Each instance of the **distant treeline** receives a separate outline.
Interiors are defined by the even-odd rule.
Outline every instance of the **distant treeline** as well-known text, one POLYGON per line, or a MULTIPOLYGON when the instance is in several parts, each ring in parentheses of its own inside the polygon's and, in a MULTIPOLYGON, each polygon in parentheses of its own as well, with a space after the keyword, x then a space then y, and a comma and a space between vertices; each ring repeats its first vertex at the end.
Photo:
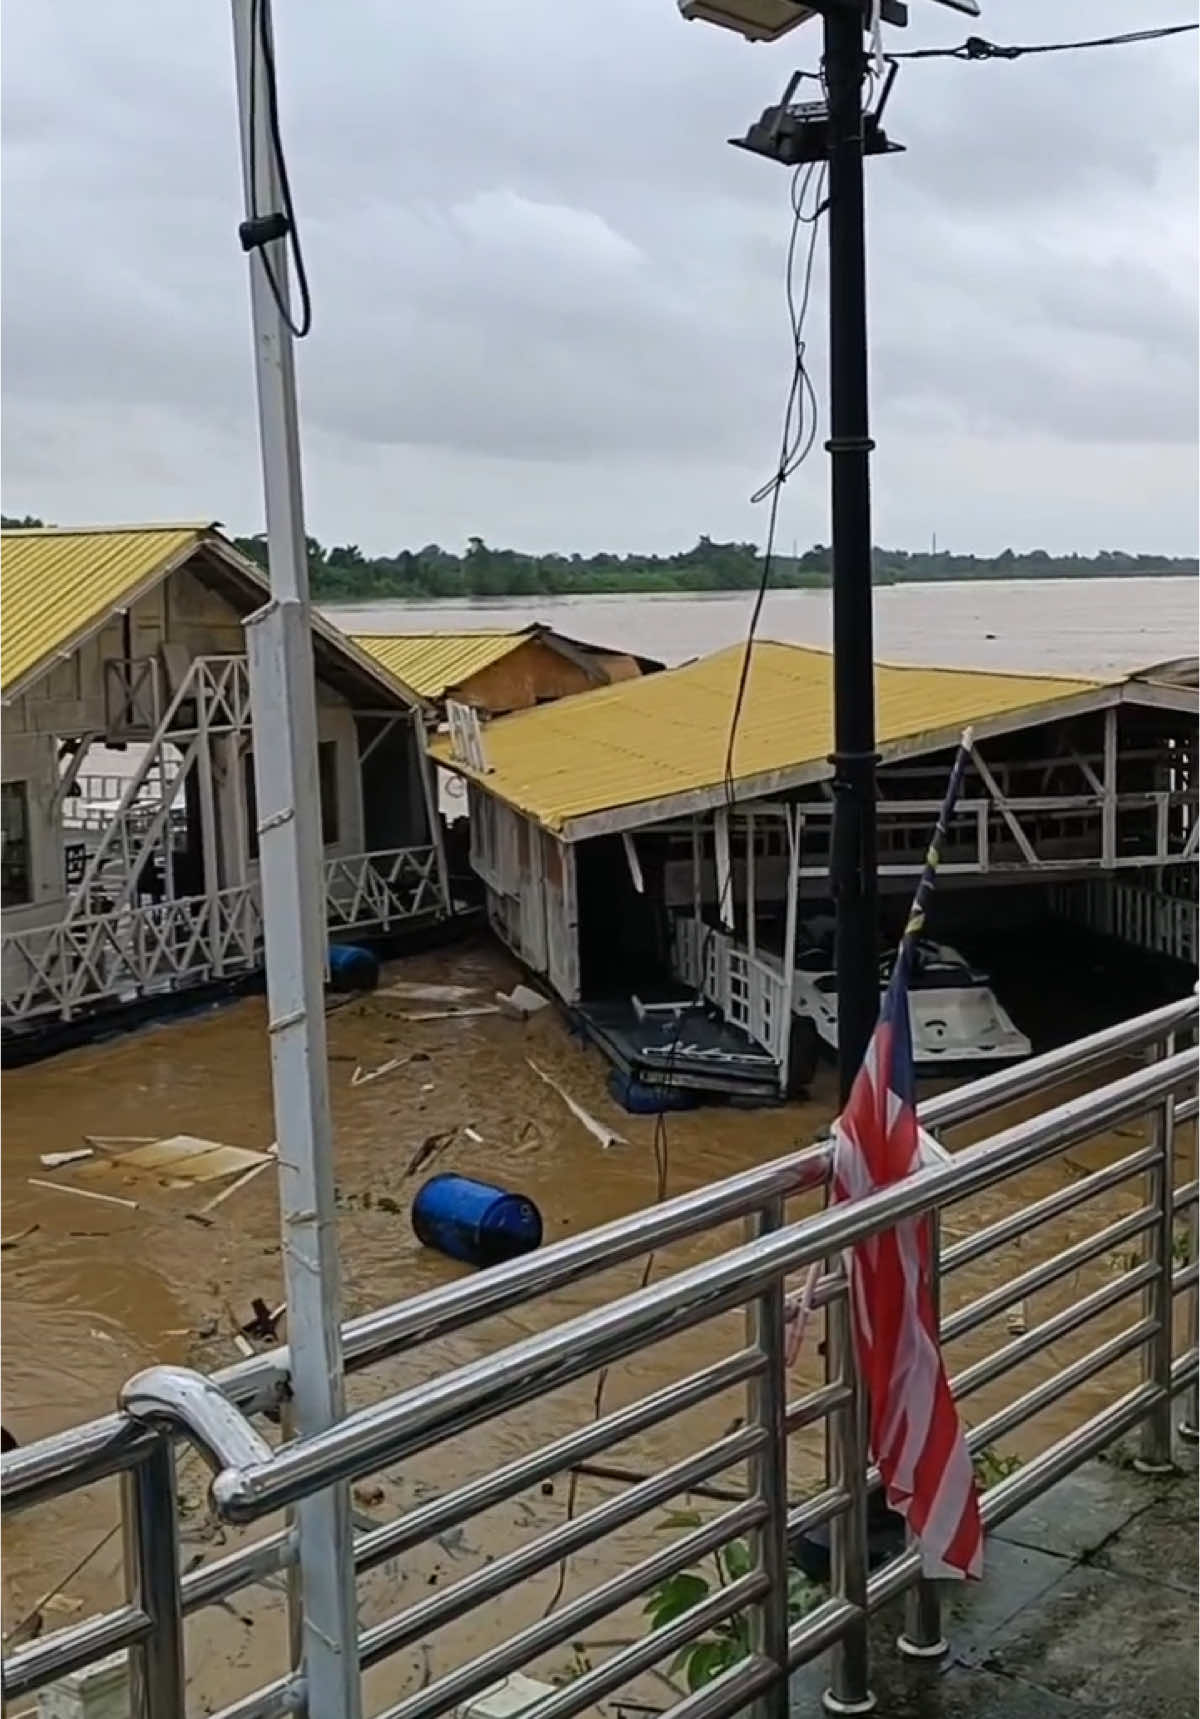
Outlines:
MULTIPOLYGON (((762 557, 752 543, 718 542, 702 535, 694 548, 671 555, 534 555, 492 547, 474 536, 461 556, 435 545, 387 556, 365 557, 355 544, 328 548, 309 538, 309 562, 313 594, 327 600, 358 600, 559 595, 624 592, 710 592, 754 589, 762 578, 762 557)), ((1094 556, 1051 556, 1039 550, 1019 554, 1007 548, 997 557, 875 549, 876 584, 941 580, 1071 578, 1131 575, 1197 575, 1198 559, 1107 551, 1094 556)), ((831 551, 819 543, 798 556, 775 556, 770 582, 774 588, 826 587, 831 581, 831 551)), ((264 538, 235 539, 244 552, 265 562, 264 538)))
MULTIPOLYGON (((481 537, 471 537, 462 555, 434 545, 369 558, 353 543, 327 548, 314 538, 307 539, 312 593, 323 600, 356 600, 526 596, 630 592, 717 592, 757 588, 762 572, 762 557, 756 544, 718 541, 702 535, 693 548, 671 555, 532 555, 488 546, 481 537)), ((1018 553, 1009 548, 994 556, 875 549, 876 584, 946 580, 1066 578, 1198 574, 1198 559, 1107 551, 1094 556, 1052 556, 1041 550, 1018 553)), ((831 550, 819 543, 801 554, 774 557, 770 583, 777 588, 821 588, 831 583, 831 550)), ((241 550, 265 566, 267 557, 264 536, 234 538, 241 550)), ((39 526, 41 519, 4 517, 5 527, 39 526)))

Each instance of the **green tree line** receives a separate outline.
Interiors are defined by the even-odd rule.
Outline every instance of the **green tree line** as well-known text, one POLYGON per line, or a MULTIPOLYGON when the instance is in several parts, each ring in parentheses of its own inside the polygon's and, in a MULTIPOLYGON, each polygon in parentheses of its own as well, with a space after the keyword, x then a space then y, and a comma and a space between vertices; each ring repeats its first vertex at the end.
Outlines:
MULTIPOLYGON (((313 593, 326 600, 411 599, 556 595, 627 592, 714 592, 756 589, 763 572, 759 547, 747 542, 719 542, 702 535, 694 547, 671 555, 561 554, 534 555, 488 546, 481 537, 472 537, 461 555, 435 545, 369 558, 354 543, 327 548, 309 538, 309 562, 313 593)), ((1086 577, 1165 574, 1197 575, 1197 559, 1106 551, 1094 556, 1052 556, 1041 550, 1019 553, 1007 548, 998 557, 875 549, 875 583, 888 584, 909 581, 1086 577)), ((831 580, 831 550, 819 543, 799 555, 776 555, 771 566, 773 588, 826 587, 831 580)), ((243 551, 265 562, 264 538, 236 539, 243 551)))
MULTIPOLYGON (((719 542, 703 534, 693 548, 668 555, 628 554, 532 554, 490 546, 474 535, 461 555, 434 544, 371 558, 353 543, 326 547, 313 537, 307 539, 312 593, 325 601, 563 595, 634 592, 716 592, 756 589, 763 572, 759 548, 750 542, 719 542)), ((1150 575, 1197 575, 1198 559, 1111 551, 1092 555, 1052 556, 1040 548, 1020 553, 1008 547, 996 556, 876 548, 876 584, 946 580, 1068 578, 1150 575)), ((800 554, 774 556, 770 581, 774 588, 827 587, 831 580, 831 551, 818 543, 800 554)), ((239 548, 262 565, 267 564, 264 536, 233 538, 239 548)), ((39 527, 41 519, 2 517, 4 527, 39 527)))

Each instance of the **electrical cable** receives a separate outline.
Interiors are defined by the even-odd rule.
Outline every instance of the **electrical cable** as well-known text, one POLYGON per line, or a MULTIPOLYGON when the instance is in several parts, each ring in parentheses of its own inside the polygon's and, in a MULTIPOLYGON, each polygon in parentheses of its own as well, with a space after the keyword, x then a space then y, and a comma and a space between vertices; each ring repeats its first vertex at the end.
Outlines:
POLYGON ((274 49, 268 0, 250 0, 250 57, 248 103, 248 169, 250 216, 252 221, 260 219, 257 180, 257 89, 260 56, 267 99, 267 120, 285 222, 285 239, 291 251, 301 309, 299 319, 294 318, 271 264, 265 244, 257 247, 268 285, 280 315, 295 340, 305 339, 312 327, 312 303, 281 135, 274 49))
POLYGON ((1160 40, 1200 29, 1200 23, 1184 23, 1083 40, 1007 46, 992 43, 982 38, 973 36, 957 46, 919 49, 888 53, 888 60, 925 60, 945 58, 964 60, 1015 59, 1032 55, 1136 44, 1160 40))
MULTIPOLYGON (((786 402, 779 458, 773 477, 750 499, 771 499, 763 567, 748 626, 741 671, 732 711, 724 765, 725 812, 734 810, 733 756, 743 709, 752 647, 770 580, 780 497, 784 483, 807 457, 815 441, 817 429, 817 399, 806 368, 803 331, 810 298, 819 218, 824 209, 825 167, 822 163, 812 213, 805 213, 805 203, 816 163, 795 170, 791 186, 792 221, 785 267, 785 284, 793 365, 786 402), (808 224, 811 230, 798 303, 795 290, 795 265, 800 227, 808 224)), ((663 1093, 671 1092, 686 1019, 704 1004, 704 975, 716 924, 709 926, 699 952, 697 989, 692 1001, 680 1007, 664 1067, 663 1093)), ((666 1199, 669 1176, 669 1143, 665 1108, 656 1114, 653 1144, 656 1172, 656 1206, 666 1199)), ((556 1583, 542 1614, 547 1618, 556 1608, 564 1592, 569 1560, 564 1558, 558 1563, 556 1583)), ((598 1371, 592 1402, 592 1423, 600 1419, 610 1366, 598 1371)), ((572 1470, 567 1483, 566 1522, 573 1521, 578 1492, 579 1470, 572 1470)), ((717 903, 716 923, 722 923, 734 873, 731 863, 717 903)), ((658 1255, 649 1252, 640 1277, 639 1288, 648 1287, 658 1255)))
POLYGON ((734 804, 734 752, 748 683, 752 653, 773 567, 779 508, 783 486, 807 458, 815 444, 818 422, 816 394, 806 366, 805 322, 810 300, 819 218, 827 206, 823 198, 827 174, 824 162, 817 175, 815 162, 794 170, 791 185, 792 224, 788 245, 785 282, 793 365, 785 407, 779 459, 773 475, 750 498, 753 504, 771 498, 761 576, 751 612, 731 718, 724 769, 727 810, 734 804), (795 261, 801 225, 811 228, 798 304, 795 291, 795 261), (817 185, 811 213, 805 213, 805 203, 815 175, 817 185))

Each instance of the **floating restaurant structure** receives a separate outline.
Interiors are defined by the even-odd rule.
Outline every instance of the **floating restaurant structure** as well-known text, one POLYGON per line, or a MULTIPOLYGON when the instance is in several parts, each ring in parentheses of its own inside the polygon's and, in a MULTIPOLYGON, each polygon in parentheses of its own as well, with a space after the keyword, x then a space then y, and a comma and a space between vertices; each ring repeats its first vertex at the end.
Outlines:
MULTIPOLYGON (((511 716, 434 742, 434 756, 469 783, 472 864, 486 885, 489 919, 500 937, 581 1019, 618 1065, 640 1080, 766 1094, 789 1090, 797 936, 803 917, 827 899, 833 810, 830 657, 821 650, 764 641, 755 646, 731 766, 727 771, 730 718, 745 648, 741 644, 673 670, 511 716), (670 1020, 670 1003, 702 994, 713 1008, 689 1019, 683 1043, 670 1020)), ((943 850, 938 926, 1042 912, 1080 922, 1187 963, 1197 958, 1197 673, 1191 658, 1114 681, 880 665, 875 676, 880 753, 879 868, 885 927, 902 911, 920 867, 953 752, 966 725, 974 730, 973 767, 943 850)))
MULTIPOLYGON (((262 925, 249 675, 242 623, 270 596, 265 576, 211 525, 3 532, 3 1031, 9 1044, 90 1014, 244 977, 262 965, 262 925), (119 774, 95 771, 96 747, 122 749, 128 768, 119 774)), ((411 687, 314 614, 313 641, 318 707, 318 756, 327 925, 331 936, 394 934, 443 920, 451 906, 423 736, 430 707, 411 687)))
POLYGON ((494 631, 426 632, 351 635, 356 645, 412 689, 444 710, 449 699, 495 717, 661 669, 661 662, 569 638, 544 624, 535 623, 514 629, 494 631))

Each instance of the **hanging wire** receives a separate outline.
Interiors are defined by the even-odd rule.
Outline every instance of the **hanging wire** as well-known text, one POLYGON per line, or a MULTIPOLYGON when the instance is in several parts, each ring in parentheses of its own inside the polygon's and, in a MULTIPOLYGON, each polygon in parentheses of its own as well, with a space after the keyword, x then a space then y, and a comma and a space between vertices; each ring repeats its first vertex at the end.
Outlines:
POLYGON ((1131 45, 1155 41, 1200 29, 1200 24, 1193 22, 1080 40, 1009 46, 996 44, 974 35, 955 47, 924 48, 890 53, 886 57, 895 60, 923 60, 947 58, 956 60, 1015 59, 1032 55, 1131 45))
POLYGON ((750 669, 753 648, 773 568, 779 508, 783 486, 808 457, 815 443, 818 426, 817 398, 806 364, 805 326, 811 293, 819 219, 827 206, 824 195, 827 173, 825 164, 810 163, 796 169, 791 182, 792 219, 785 271, 785 290, 792 359, 792 369, 786 399, 779 457, 773 474, 750 498, 755 505, 769 498, 768 526, 761 575, 749 620, 727 742, 724 772, 727 810, 734 804, 734 755, 750 669), (798 298, 796 284, 796 262, 801 228, 808 225, 809 235, 798 298), (814 180, 815 192, 809 201, 814 180))
POLYGON ((273 269, 265 245, 257 249, 273 300, 292 337, 298 340, 307 336, 312 327, 312 303, 281 135, 273 39, 268 0, 250 0, 250 55, 248 105, 248 167, 250 219, 259 219, 257 175, 257 107, 259 63, 261 59, 267 102, 267 121, 283 213, 286 219, 286 241, 291 253, 301 305, 299 319, 293 317, 282 286, 273 269))

